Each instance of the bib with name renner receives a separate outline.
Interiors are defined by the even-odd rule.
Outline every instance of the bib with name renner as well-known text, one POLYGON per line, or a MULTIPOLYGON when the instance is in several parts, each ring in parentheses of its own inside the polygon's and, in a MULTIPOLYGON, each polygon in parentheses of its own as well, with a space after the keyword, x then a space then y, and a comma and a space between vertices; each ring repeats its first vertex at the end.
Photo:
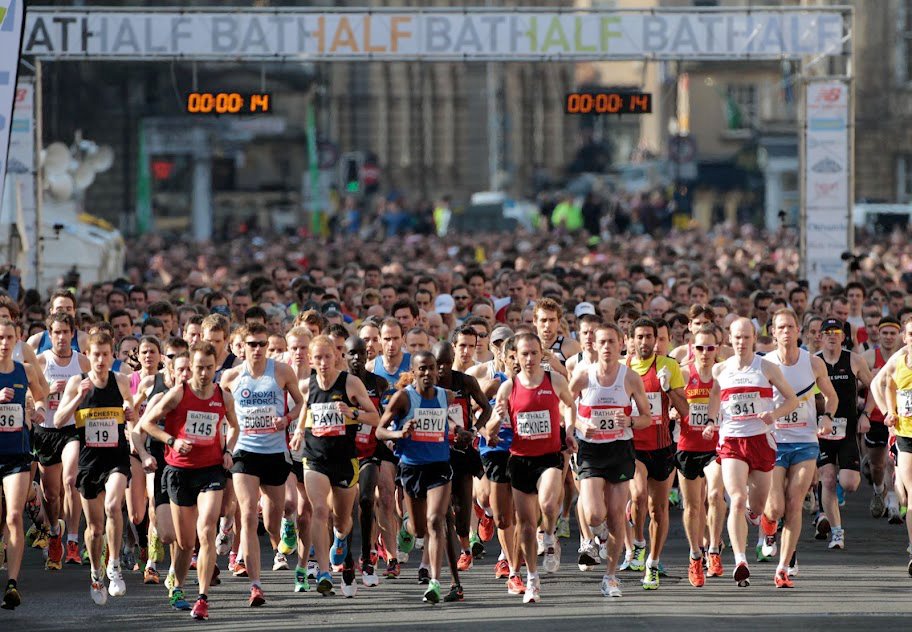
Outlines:
POLYGON ((560 412, 560 399, 553 387, 549 373, 545 372, 541 384, 531 389, 522 385, 519 378, 514 379, 509 399, 510 419, 514 432, 514 436, 510 451, 516 456, 539 456, 561 452, 560 431, 562 420, 560 412))

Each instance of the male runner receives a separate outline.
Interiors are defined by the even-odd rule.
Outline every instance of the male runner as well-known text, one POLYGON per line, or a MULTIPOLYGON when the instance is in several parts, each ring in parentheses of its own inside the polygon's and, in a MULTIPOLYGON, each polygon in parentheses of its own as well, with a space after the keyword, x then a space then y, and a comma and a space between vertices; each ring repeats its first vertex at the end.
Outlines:
POLYGON ((238 437, 239 430, 231 395, 212 381, 216 366, 216 351, 211 343, 197 342, 190 348, 191 378, 185 383, 176 385, 147 410, 142 422, 142 430, 152 438, 166 444, 165 467, 161 481, 168 493, 176 536, 176 557, 174 561, 176 584, 170 595, 172 605, 184 602, 183 589, 197 540, 199 544, 197 567, 199 595, 190 615, 195 619, 207 620, 209 616, 208 593, 216 560, 215 539, 227 471, 233 464, 230 452, 238 437), (165 417, 164 429, 160 427, 158 421, 165 417))
POLYGON ((126 594, 119 556, 122 549, 123 525, 122 509, 131 468, 126 426, 134 422, 128 376, 111 371, 114 344, 111 336, 105 332, 97 332, 88 337, 88 357, 91 367, 88 372, 70 377, 54 417, 55 426, 62 429, 74 414, 80 442, 79 462, 76 481, 87 523, 85 539, 91 566, 91 596, 96 605, 105 605, 109 594, 115 597, 126 594), (101 570, 103 545, 106 540, 108 553, 107 576, 110 581, 110 589, 105 587, 101 570))
MULTIPOLYGON (((776 419, 791 413, 798 407, 798 398, 778 367, 754 352, 757 333, 753 324, 747 317, 740 317, 730 325, 730 339, 735 355, 712 367, 714 382, 711 390, 704 438, 709 438, 718 430, 720 440, 718 452, 722 467, 723 484, 730 499, 728 519, 728 532, 735 560, 733 578, 739 587, 750 586, 750 573, 746 557, 747 524, 745 520, 749 508, 763 507, 768 497, 776 458, 776 445, 769 430, 776 419), (774 385, 783 397, 782 403, 774 409, 773 392, 774 385)), ((749 516, 752 522, 759 521, 754 508, 749 516)))
POLYGON ((224 371, 219 383, 232 395, 241 433, 233 453, 232 477, 241 513, 241 537, 247 573, 251 581, 249 607, 263 606, 265 599, 260 582, 260 548, 257 536, 259 497, 263 494, 263 522, 274 550, 278 546, 284 502, 285 482, 291 469, 291 460, 284 432, 290 420, 294 419, 301 407, 302 398, 294 371, 286 364, 267 358, 268 328, 260 323, 252 323, 240 329, 245 348, 245 359, 242 365, 224 371), (292 398, 293 406, 287 411, 286 396, 292 398))
POLYGON ((622 593, 616 574, 620 554, 623 547, 625 526, 624 507, 627 501, 629 482, 635 476, 636 464, 633 442, 633 428, 647 428, 653 421, 648 413, 632 416, 631 402, 636 400, 638 409, 645 411, 650 407, 641 377, 619 362, 623 334, 615 324, 608 324, 595 327, 595 348, 598 354, 598 363, 578 367, 570 383, 570 392, 578 402, 575 428, 578 447, 577 456, 581 511, 584 521, 606 546, 606 567, 601 586, 601 593, 607 597, 620 597, 622 593))

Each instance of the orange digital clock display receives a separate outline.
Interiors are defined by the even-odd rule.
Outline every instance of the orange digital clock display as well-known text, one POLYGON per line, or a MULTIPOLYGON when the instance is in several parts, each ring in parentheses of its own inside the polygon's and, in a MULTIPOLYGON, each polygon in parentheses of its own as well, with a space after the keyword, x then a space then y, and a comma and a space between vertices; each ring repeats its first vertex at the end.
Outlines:
POLYGON ((565 104, 565 113, 570 114, 646 114, 652 112, 652 93, 614 92, 608 92, 571 92, 566 95, 565 104))
POLYGON ((232 114, 236 115, 265 114, 272 112, 273 99, 270 93, 205 92, 192 92, 187 95, 185 103, 186 113, 193 114, 211 115, 232 114))

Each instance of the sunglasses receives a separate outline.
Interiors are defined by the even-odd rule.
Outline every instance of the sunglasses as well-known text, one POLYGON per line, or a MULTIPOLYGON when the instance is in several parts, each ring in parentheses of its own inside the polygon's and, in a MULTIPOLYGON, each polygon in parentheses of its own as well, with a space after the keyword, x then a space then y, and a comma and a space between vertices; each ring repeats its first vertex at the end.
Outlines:
POLYGON ((488 338, 490 334, 486 333, 480 333, 476 332, 477 337, 480 338, 488 338))
POLYGON ((712 352, 716 351, 717 347, 716 345, 694 345, 694 349, 699 352, 712 352))
POLYGON ((170 354, 165 354, 165 357, 172 360, 176 357, 177 354, 175 353, 168 353, 170 354))
POLYGON ((453 296, 453 299, 456 300, 468 300, 469 298, 469 296, 453 296))
POLYGON ((841 329, 829 329, 821 332, 824 335, 838 335, 844 333, 841 329))
POLYGON ((268 346, 268 341, 245 341, 246 346, 253 348, 264 348, 268 346))

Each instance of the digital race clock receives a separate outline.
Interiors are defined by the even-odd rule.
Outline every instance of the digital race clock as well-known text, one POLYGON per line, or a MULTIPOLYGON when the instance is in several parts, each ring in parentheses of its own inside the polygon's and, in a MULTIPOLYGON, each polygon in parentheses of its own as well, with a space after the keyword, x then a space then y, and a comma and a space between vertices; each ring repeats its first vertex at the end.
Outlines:
POLYGON ((635 92, 608 92, 572 92, 567 94, 565 100, 565 113, 570 114, 641 114, 652 113, 652 94, 635 92))
POLYGON ((205 114, 209 115, 232 114, 242 115, 271 113, 272 109, 272 95, 268 93, 207 92, 192 92, 187 95, 185 103, 185 111, 190 114, 205 114))

